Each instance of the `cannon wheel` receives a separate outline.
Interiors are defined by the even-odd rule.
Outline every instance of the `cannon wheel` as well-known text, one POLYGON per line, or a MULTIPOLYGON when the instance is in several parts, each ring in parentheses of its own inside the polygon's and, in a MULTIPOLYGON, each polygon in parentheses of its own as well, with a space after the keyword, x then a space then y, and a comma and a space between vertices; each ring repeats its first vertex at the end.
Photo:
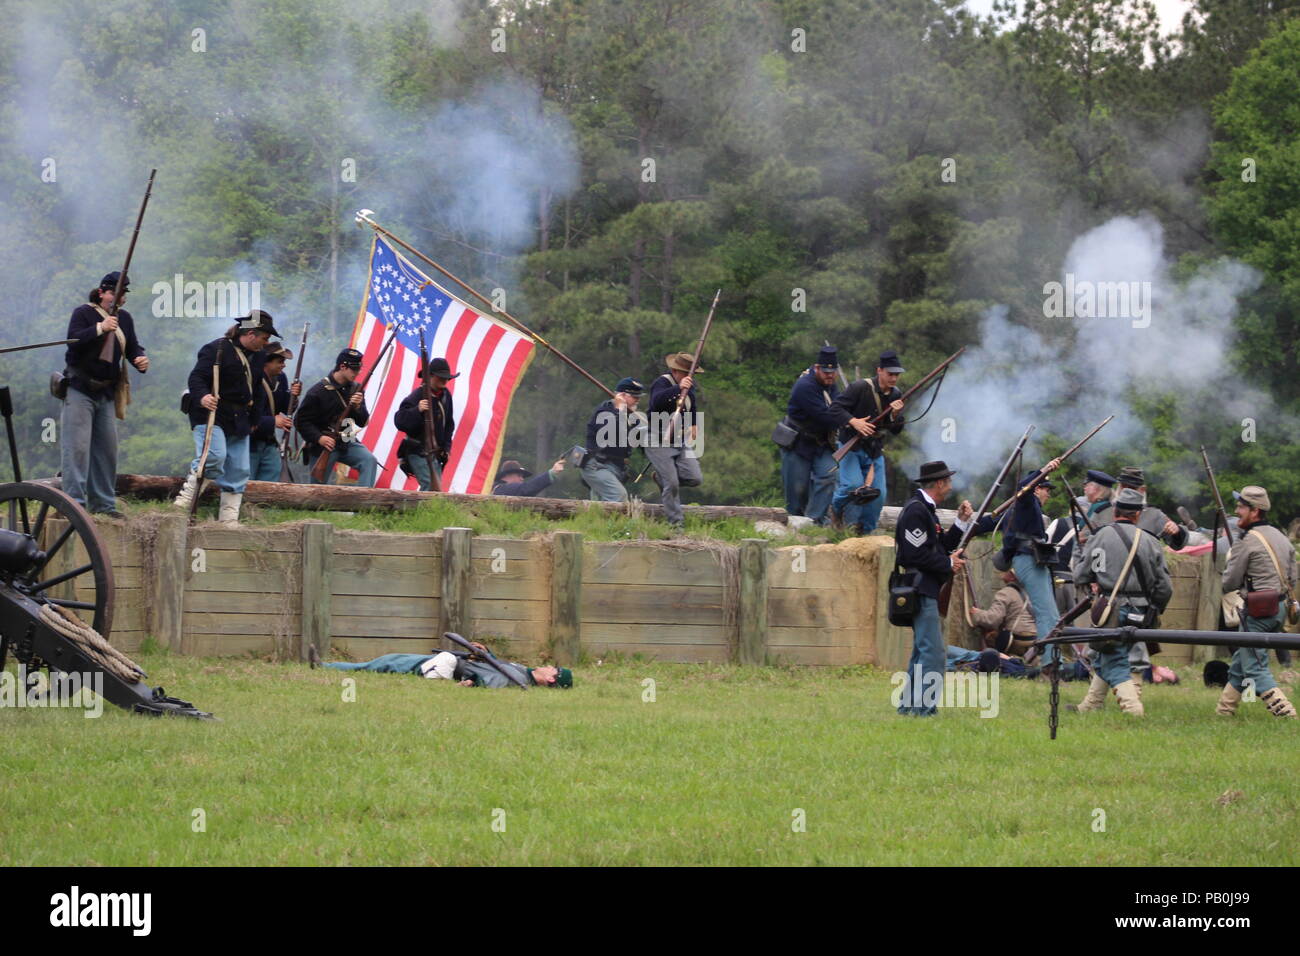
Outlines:
POLYGON ((40 565, 22 574, 14 575, 9 582, 11 586, 35 600, 72 609, 85 621, 87 612, 94 612, 89 623, 106 641, 110 638, 115 594, 114 577, 107 549, 96 530, 94 522, 78 503, 60 490, 40 483, 18 482, 0 485, 0 514, 7 514, 7 528, 29 535, 47 554, 40 565), (74 545, 74 537, 87 555, 86 562, 61 573, 46 573, 51 560, 74 545), (66 582, 74 582, 73 586, 83 588, 93 583, 93 600, 87 601, 50 597, 48 590, 66 582), (57 517, 66 522, 68 526, 54 536, 48 521, 57 517))

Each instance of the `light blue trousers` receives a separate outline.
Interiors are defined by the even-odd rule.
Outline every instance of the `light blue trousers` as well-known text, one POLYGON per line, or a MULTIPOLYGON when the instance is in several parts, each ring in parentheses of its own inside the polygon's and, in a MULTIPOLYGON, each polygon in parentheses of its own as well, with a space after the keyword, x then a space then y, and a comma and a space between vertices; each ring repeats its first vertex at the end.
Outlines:
MULTIPOLYGON (((1247 680, 1253 680, 1256 695, 1263 694, 1277 686, 1269 666, 1268 650, 1259 648, 1236 648, 1233 653, 1229 670, 1229 683, 1241 693, 1247 680)), ((1267 618, 1250 618, 1242 609, 1240 631, 1252 632, 1279 633, 1282 629, 1284 611, 1280 609, 1277 615, 1267 618)))
POLYGON ((281 462, 278 445, 274 443, 267 443, 259 442, 255 448, 250 443, 250 480, 261 481, 279 481, 281 468, 281 462))
POLYGON ((335 465, 340 462, 358 470, 359 474, 357 487, 374 487, 378 473, 378 462, 368 448, 358 440, 347 443, 338 443, 329 457, 325 484, 329 484, 329 478, 335 465))
POLYGON ((933 716, 942 697, 944 672, 946 667, 946 647, 942 638, 937 599, 922 595, 918 597, 918 610, 913 623, 914 643, 897 712, 902 715, 933 716))
MULTIPOLYGON (((1012 566, 1030 602, 1035 620, 1037 639, 1044 639, 1055 626, 1061 614, 1056 605, 1052 581, 1051 569, 1037 564, 1032 554, 1018 554, 1013 557, 1012 566)), ((1060 660, 1060 647, 1054 645, 1044 649, 1041 661, 1043 666, 1060 660)))
POLYGON ((877 526, 887 493, 884 455, 873 459, 869 458, 864 451, 855 448, 844 455, 839 464, 837 485, 831 506, 837 512, 841 514, 845 525, 851 527, 856 526, 862 534, 870 534, 877 526), (849 493, 864 483, 865 476, 874 462, 875 468, 872 485, 880 490, 880 496, 866 505, 859 505, 849 500, 849 493))
MULTIPOLYGON (((208 455, 205 464, 203 477, 214 481, 221 491, 239 494, 244 492, 250 473, 249 450, 249 436, 228 440, 221 426, 214 426, 208 455)), ((195 456, 189 469, 191 473, 197 470, 208 425, 194 426, 195 456)))

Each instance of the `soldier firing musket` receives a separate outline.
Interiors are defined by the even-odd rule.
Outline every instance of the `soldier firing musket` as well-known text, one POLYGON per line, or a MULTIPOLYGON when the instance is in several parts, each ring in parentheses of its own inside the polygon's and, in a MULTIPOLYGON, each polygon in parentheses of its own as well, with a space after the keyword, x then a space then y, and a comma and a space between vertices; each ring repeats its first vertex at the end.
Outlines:
MULTIPOLYGON (((1046 637, 1059 615, 1054 593, 1051 570, 1057 562, 1056 548, 1048 542, 1040 497, 1035 491, 1062 463, 1114 418, 1110 416, 1060 456, 1023 476, 1014 495, 992 512, 995 517, 1010 509, 1014 509, 1005 525, 1003 545, 998 562, 1003 570, 1011 568, 1022 585, 1031 604, 1039 639, 1046 637)), ((1044 668, 1055 668, 1059 661, 1059 650, 1050 646, 1044 668)))

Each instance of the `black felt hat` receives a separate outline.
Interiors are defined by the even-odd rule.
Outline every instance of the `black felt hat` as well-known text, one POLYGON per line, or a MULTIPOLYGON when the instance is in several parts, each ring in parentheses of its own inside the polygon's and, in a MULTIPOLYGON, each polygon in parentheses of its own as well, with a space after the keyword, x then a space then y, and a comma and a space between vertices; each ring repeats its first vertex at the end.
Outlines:
POLYGON ((941 461, 925 462, 921 467, 919 475, 915 480, 918 484, 922 484, 950 477, 957 472, 953 469, 949 469, 945 462, 941 461))

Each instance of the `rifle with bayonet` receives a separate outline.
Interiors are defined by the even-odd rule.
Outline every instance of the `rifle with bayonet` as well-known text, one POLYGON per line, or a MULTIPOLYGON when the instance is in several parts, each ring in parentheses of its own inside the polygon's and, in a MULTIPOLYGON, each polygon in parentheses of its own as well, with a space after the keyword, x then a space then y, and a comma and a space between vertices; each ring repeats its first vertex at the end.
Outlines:
MULTIPOLYGON (((917 383, 903 393, 898 401, 905 402, 912 396, 918 392, 937 376, 944 372, 950 364, 956 360, 966 349, 962 347, 941 363, 917 383)), ((836 462, 840 462, 845 455, 856 446, 863 436, 855 433, 849 440, 845 442, 833 453, 833 457, 836 462)), ((878 415, 869 420, 869 424, 874 427, 878 427, 893 412, 887 407, 878 415)))
POLYGON ((151 193, 156 174, 156 168, 151 171, 128 248, 122 269, 119 274, 114 293, 114 301, 112 305, 107 311, 110 316, 115 316, 119 310, 123 286, 128 276, 128 271, 139 234, 145 212, 151 193))
POLYGON ((428 357, 423 330, 419 331, 420 359, 422 371, 422 400, 425 405, 423 413, 424 431, 422 452, 429 470, 431 491, 441 492, 440 465, 445 459, 434 430, 433 411, 433 399, 428 357), (439 463, 435 466, 435 457, 439 463))
POLYGON ((1201 446, 1200 450, 1215 504, 1216 512, 1211 544, 1211 552, 1212 564, 1217 561, 1218 526, 1221 519, 1225 533, 1231 542, 1231 527, 1228 523, 1228 518, 1217 482, 1205 448, 1201 446))
MULTIPOLYGON (((986 512, 994 496, 1005 481, 1010 470, 1036 426, 1030 424, 1002 466, 994 482, 986 494, 979 509, 966 529, 953 553, 960 554, 964 551, 978 524, 986 512)), ((949 577, 940 590, 938 602, 940 615, 946 617, 951 597, 953 577, 949 577)), ((974 593, 968 590, 968 597, 974 593)))
MULTIPOLYGON (((693 380, 699 365, 700 357, 709 333, 713 319, 715 310, 720 297, 720 289, 718 289, 713 300, 697 345, 687 377, 693 380)), ((675 408, 671 417, 666 434, 670 438, 680 421, 684 404, 688 394, 688 389, 680 389, 675 408)))
MULTIPOLYGON (((156 175, 156 169, 151 169, 144 196, 142 200, 122 268, 119 272, 114 291, 113 301, 109 308, 104 310, 108 317, 101 325, 102 333, 110 338, 121 333, 117 332, 117 318, 123 293, 123 288, 128 278, 128 272, 156 175), (114 323, 111 328, 102 328, 110 322, 114 323)), ((130 386, 126 370, 128 360, 124 346, 117 380, 114 392, 114 401, 116 416, 120 419, 125 418, 125 409, 130 401, 130 386)), ((53 392, 62 376, 56 372, 50 385, 53 392)), ((67 386, 65 380, 56 396, 62 398, 67 386)))
MULTIPOLYGON (((1048 477, 1048 473, 1041 469, 1040 474, 1020 488, 1014 495, 991 512, 995 516, 999 516, 1017 502, 1020 498, 1029 493, 1040 483, 1048 477)), ((1056 459, 1059 463, 1063 463, 1107 424, 1114 419, 1114 415, 1111 415, 1080 440, 1056 459)))
MULTIPOLYGON (((327 435, 335 441, 335 450, 343 439, 344 424, 354 409, 350 398, 358 393, 363 395, 369 380, 382 361, 394 341, 397 329, 394 323, 394 327, 372 366, 365 375, 354 382, 355 388, 350 392, 348 401, 331 426, 322 433, 323 436, 327 435)), ((324 483, 329 469, 329 460, 332 450, 323 448, 311 470, 312 479, 317 483, 324 483)))
MULTIPOLYGON (((292 393, 292 384, 301 384, 301 373, 310 323, 304 323, 294 374, 294 378, 291 384, 291 392, 286 414, 292 419, 296 411, 301 395, 292 393)), ((291 458, 296 456, 296 452, 291 453, 289 449, 291 437, 294 431, 292 427, 286 431, 279 444, 279 449, 281 461, 280 482, 293 483, 293 478, 289 463, 291 458)))
MULTIPOLYGON (((720 297, 719 288, 712 303, 692 360, 690 369, 686 377, 693 380, 699 365, 700 356, 710 330, 715 310, 720 297)), ((665 431, 664 445, 669 445, 672 434, 679 422, 685 400, 688 394, 688 389, 680 389, 668 427, 665 431)), ((632 480, 632 485, 638 484, 652 465, 647 456, 647 461, 640 473, 632 480)))

